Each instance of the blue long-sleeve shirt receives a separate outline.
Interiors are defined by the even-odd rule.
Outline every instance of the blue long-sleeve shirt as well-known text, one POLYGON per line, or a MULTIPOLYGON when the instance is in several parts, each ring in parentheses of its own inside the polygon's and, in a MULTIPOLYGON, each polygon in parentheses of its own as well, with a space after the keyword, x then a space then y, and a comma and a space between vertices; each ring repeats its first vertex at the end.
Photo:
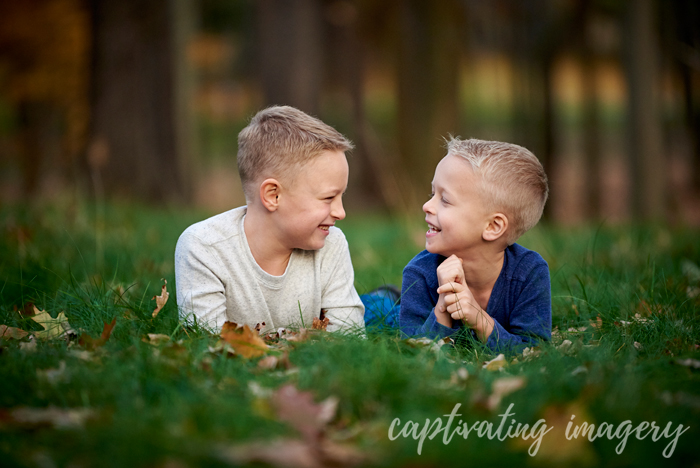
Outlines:
MULTIPOLYGON (((552 315, 551 308, 551 289, 548 265, 540 255, 517 244, 513 244, 505 250, 503 267, 491 293, 486 311, 495 321, 494 327, 485 344, 494 351, 518 351, 527 346, 536 345, 539 339, 550 340, 551 336, 552 315)), ((455 334, 462 329, 462 324, 455 320, 451 328, 438 323, 433 309, 438 301, 438 282, 436 269, 446 258, 442 256, 424 251, 414 257, 403 270, 402 292, 399 321, 403 333, 409 336, 426 336, 430 338, 441 338, 455 334)))

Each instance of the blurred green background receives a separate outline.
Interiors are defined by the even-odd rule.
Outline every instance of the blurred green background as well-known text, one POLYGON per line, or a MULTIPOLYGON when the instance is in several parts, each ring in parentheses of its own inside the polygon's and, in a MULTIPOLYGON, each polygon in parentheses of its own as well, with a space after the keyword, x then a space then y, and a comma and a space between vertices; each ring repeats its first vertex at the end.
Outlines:
POLYGON ((700 224, 700 5, 692 0, 501 0, 387 1, 353 0, 149 0, 33 0, 0 3, 0 203, 63 197, 132 200, 221 211, 244 203, 235 165, 238 132, 256 111, 271 104, 291 104, 322 118, 350 137, 357 146, 351 158, 351 183, 345 199, 351 214, 366 210, 412 213, 417 218, 436 163, 443 154, 442 138, 450 135, 510 141, 528 147, 544 162, 553 191, 545 216, 556 222, 648 220, 700 224))

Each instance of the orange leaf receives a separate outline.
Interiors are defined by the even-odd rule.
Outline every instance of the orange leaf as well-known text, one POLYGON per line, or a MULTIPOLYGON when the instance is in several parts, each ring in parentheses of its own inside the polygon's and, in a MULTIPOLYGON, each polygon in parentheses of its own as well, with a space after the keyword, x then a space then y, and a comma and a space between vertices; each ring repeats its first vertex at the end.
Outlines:
POLYGON ((234 322, 226 322, 222 327, 220 335, 224 341, 231 345, 235 352, 243 357, 248 358, 260 356, 266 353, 269 348, 256 332, 252 331, 248 325, 244 325, 240 327, 234 322))
POLYGON ((155 318, 168 301, 169 295, 167 291, 167 280, 163 279, 164 283, 162 287, 162 292, 160 296, 155 296, 151 299, 156 301, 157 306, 154 310, 151 317, 155 318))
POLYGON ((21 329, 13 327, 9 327, 5 325, 0 325, 0 338, 20 340, 30 334, 29 333, 21 329))
POLYGON ((322 330, 326 331, 327 327, 329 323, 329 319, 326 317, 321 320, 321 319, 315 317, 314 316, 312 325, 312 329, 322 330))
POLYGON ((104 322, 104 326, 100 338, 96 339, 93 338, 89 335, 85 334, 81 334, 79 340, 79 344, 86 347, 88 349, 93 350, 104 345, 110 337, 113 329, 116 323, 116 316, 111 323, 104 322))

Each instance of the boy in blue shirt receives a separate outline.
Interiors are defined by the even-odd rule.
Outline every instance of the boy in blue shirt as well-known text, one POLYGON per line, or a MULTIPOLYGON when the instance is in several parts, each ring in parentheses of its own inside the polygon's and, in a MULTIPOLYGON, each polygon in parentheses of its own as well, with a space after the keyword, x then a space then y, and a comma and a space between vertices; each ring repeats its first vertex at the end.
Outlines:
POLYGON ((447 143, 448 153, 437 166, 432 185, 432 196, 423 206, 429 230, 426 234, 426 249, 413 258, 404 269, 399 319, 399 325, 405 335, 438 338, 454 335, 464 328, 493 351, 515 351, 551 338, 551 295, 548 265, 540 255, 515 243, 517 239, 539 221, 548 195, 547 179, 541 164, 531 152, 520 146, 507 143, 453 138, 447 143))

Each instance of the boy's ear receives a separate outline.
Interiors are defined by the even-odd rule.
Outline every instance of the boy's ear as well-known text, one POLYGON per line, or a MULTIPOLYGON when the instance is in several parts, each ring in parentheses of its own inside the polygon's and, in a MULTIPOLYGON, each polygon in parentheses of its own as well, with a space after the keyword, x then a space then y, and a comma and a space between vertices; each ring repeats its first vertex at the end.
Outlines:
POLYGON ((487 225, 482 234, 482 238, 486 241, 494 241, 502 237, 505 233, 508 227, 509 223, 508 219, 506 215, 502 213, 494 213, 491 217, 487 225))
POLYGON ((264 208, 271 212, 276 211, 279 205, 280 187, 281 189, 280 183, 276 179, 270 178, 263 181, 260 186, 260 196, 261 202, 264 208))

